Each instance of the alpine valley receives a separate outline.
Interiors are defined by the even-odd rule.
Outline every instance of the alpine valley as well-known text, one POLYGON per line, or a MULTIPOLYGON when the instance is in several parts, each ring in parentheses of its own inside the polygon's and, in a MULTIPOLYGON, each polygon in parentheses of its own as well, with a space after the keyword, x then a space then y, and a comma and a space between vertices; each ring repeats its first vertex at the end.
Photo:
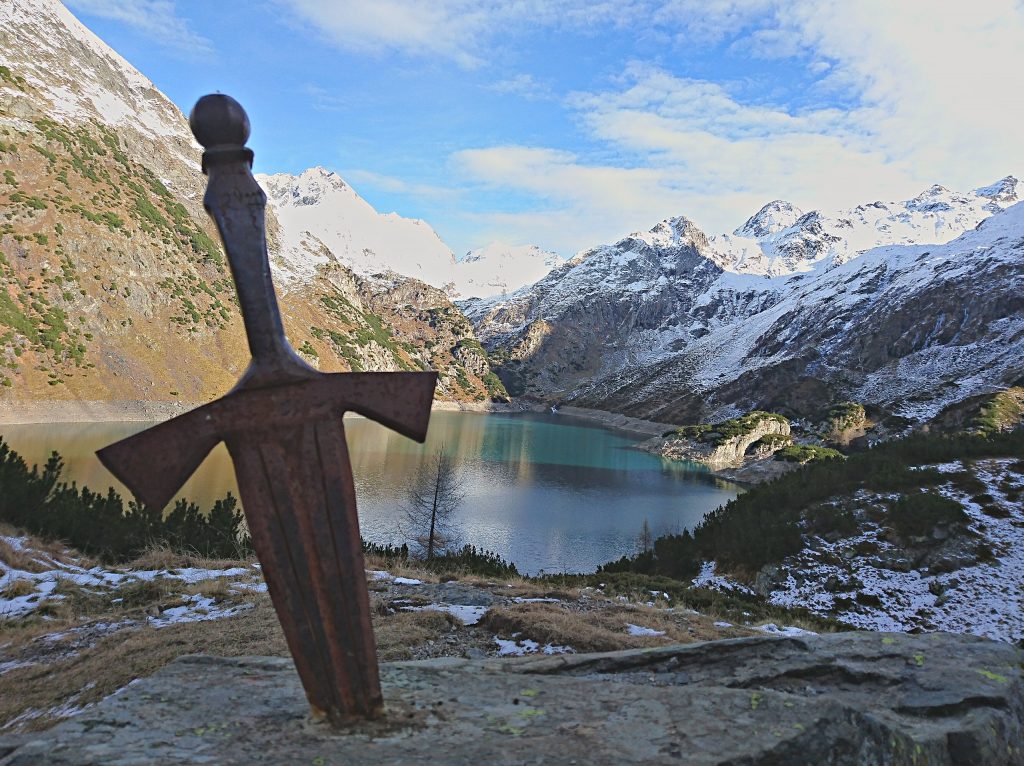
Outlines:
MULTIPOLYGON (((797 646, 806 630, 958 631, 1020 645, 1024 639, 1024 184, 1010 174, 990 185, 957 191, 935 184, 908 200, 872 201, 842 210, 803 210, 783 200, 770 201, 729 234, 705 233, 695 220, 679 215, 566 260, 541 244, 486 243, 458 258, 427 222, 376 211, 342 176, 323 167, 257 177, 265 193, 268 249, 285 326, 296 351, 321 371, 439 371, 435 401, 442 409, 542 411, 530 415, 439 414, 431 438, 445 434, 448 452, 475 467, 475 485, 452 506, 465 502, 462 551, 447 551, 417 571, 414 550, 372 537, 364 507, 376 626, 392 619, 394 655, 408 660, 465 653, 465 661, 506 652, 620 648, 748 635, 755 630, 791 636, 774 646, 797 646), (483 550, 553 518, 535 547, 563 573, 529 581, 518 579, 515 563, 483 550), (612 539, 600 557, 623 557, 574 567, 581 539, 612 539), (633 430, 630 438, 565 423, 573 412, 633 430), (677 628, 696 617, 726 634, 677 628), (606 600, 617 611, 595 618, 590 605, 606 600), (662 496, 652 491, 655 476, 669 486, 662 496)), ((201 156, 180 108, 55 0, 0 0, 0 425, 58 425, 57 436, 93 421, 158 420, 228 392, 250 359, 230 271, 216 231, 202 207, 201 156)), ((86 660, 119 671, 102 690, 108 695, 178 655, 259 647, 246 642, 277 628, 250 558, 225 572, 245 572, 246 587, 195 567, 192 554, 240 557, 247 550, 234 498, 217 502, 208 514, 184 500, 167 513, 59 480, 60 458, 33 469, 0 436, 0 629, 8 619, 39 620, 0 647, 0 728, 38 725, 33 710, 56 719, 90 700, 86 660), (151 636, 171 614, 200 613, 206 622, 237 614, 239 627, 197 629, 195 641, 148 638, 151 665, 96 658, 127 655, 109 630, 151 636), (76 554, 44 554, 28 533, 124 564, 139 554, 138 576, 104 574, 76 554), (43 667, 51 630, 71 647, 66 672, 43 667), (53 702, 35 702, 27 680, 62 684, 53 702), (219 583, 208 595, 185 572, 219 583)), ((436 445, 434 504, 439 500, 445 444, 393 449, 383 436, 363 461, 417 476, 436 445)), ((906 715, 975 717, 976 703, 959 693, 923 690, 906 715)), ((967 668, 1014 701, 998 702, 1016 720, 1022 705, 1019 665, 967 668)), ((867 674, 824 658, 812 680, 865 693, 867 674)), ((362 486, 385 487, 374 503, 398 511, 405 491, 395 474, 377 474, 362 486)), ((926 666, 924 654, 894 656, 907 679, 926 666)), ((740 701, 745 715, 757 707, 761 692, 740 701)))
MULTIPOLYGON (((916 421, 929 419, 950 404, 1013 385, 1021 379, 1024 210, 1017 203, 1021 187, 1013 176, 964 194, 935 185, 909 201, 867 204, 839 212, 805 212, 783 201, 770 202, 731 234, 710 237, 682 215, 611 244, 586 249, 567 262, 536 247, 489 246, 458 260, 426 222, 377 212, 337 174, 317 167, 297 175, 260 176, 268 195, 268 238, 289 337, 300 353, 323 370, 440 369, 439 400, 485 403, 515 397, 575 404, 672 424, 720 419, 758 408, 804 417, 849 399, 916 421)), ((203 401, 226 389, 246 360, 243 336, 223 253, 202 207, 198 151, 179 109, 55 0, 12 0, 0 6, 0 157, 2 163, 0 240, 2 400, 203 401)))

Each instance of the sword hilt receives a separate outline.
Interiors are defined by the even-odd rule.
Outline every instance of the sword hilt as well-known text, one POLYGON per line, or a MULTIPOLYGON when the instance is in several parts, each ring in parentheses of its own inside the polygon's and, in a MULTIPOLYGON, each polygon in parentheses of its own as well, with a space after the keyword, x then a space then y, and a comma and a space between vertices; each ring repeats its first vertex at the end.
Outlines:
POLYGON ((251 173, 253 152, 245 146, 250 130, 248 117, 238 102, 224 94, 211 94, 199 98, 190 115, 190 125, 197 140, 204 148, 202 168, 209 180, 203 204, 216 224, 225 248, 234 280, 252 357, 251 364, 235 388, 277 385, 315 377, 319 374, 296 354, 286 339, 272 279, 266 242, 265 219, 266 196, 251 173))

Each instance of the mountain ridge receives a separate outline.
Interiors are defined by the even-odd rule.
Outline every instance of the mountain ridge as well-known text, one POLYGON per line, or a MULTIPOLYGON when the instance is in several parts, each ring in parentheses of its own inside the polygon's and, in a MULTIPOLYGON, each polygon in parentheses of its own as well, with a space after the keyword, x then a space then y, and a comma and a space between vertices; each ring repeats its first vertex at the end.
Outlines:
POLYGON ((539 282, 503 298, 460 302, 500 366, 499 373, 513 393, 611 410, 646 419, 674 422, 728 418, 747 410, 780 407, 799 417, 840 398, 876 403, 909 419, 928 418, 954 399, 1012 384, 1024 371, 1012 356, 1022 350, 1016 313, 1021 304, 1011 286, 1021 284, 1019 245, 1024 229, 1024 208, 1015 201, 1018 182, 1010 176, 967 196, 936 186, 903 203, 874 203, 851 209, 846 240, 833 233, 842 216, 804 212, 788 227, 765 232, 761 254, 781 242, 802 243, 780 273, 723 255, 718 237, 709 237, 684 216, 664 220, 651 229, 583 252, 539 282), (885 244, 859 249, 871 228, 885 244), (899 244, 911 233, 934 240, 929 244, 899 244), (959 321, 957 302, 975 313, 959 321), (936 266, 929 271, 918 262, 930 255, 936 266))

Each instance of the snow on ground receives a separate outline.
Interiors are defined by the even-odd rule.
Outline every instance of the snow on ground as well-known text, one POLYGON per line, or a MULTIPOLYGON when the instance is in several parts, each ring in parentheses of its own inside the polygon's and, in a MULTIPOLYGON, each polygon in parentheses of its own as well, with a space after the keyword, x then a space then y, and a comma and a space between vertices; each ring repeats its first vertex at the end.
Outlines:
POLYGON ((216 599, 198 594, 184 596, 185 604, 163 610, 158 616, 152 616, 148 617, 148 623, 154 627, 159 628, 184 622, 194 622, 220 619, 232 616, 253 607, 252 603, 225 605, 217 604, 216 599))
POLYGON ((666 632, 629 623, 625 625, 630 636, 664 636, 666 632))
POLYGON ((541 646, 535 641, 528 639, 518 639, 519 634, 515 633, 511 639, 504 639, 494 636, 494 641, 499 646, 498 656, 523 656, 527 654, 541 653, 549 655, 571 653, 575 653, 573 647, 548 644, 541 646))
POLYGON ((780 627, 773 623, 769 623, 761 626, 754 626, 753 629, 777 636, 810 636, 817 635, 817 633, 793 626, 786 626, 780 627))
POLYGON ((490 607, 484 606, 466 605, 443 603, 432 603, 432 604, 420 606, 405 606, 401 607, 401 611, 436 611, 449 613, 460 620, 467 626, 469 626, 477 624, 490 607))
MULTIPOLYGON (((1010 642, 1024 639, 1024 507, 1020 500, 1009 500, 1004 487, 1024 484, 1024 477, 1007 471, 1011 459, 977 461, 974 474, 987 486, 983 494, 991 495, 1000 515, 989 515, 968 494, 951 483, 939 487, 940 493, 961 503, 970 519, 967 532, 981 540, 992 557, 968 558, 966 565, 936 573, 899 564, 899 550, 888 541, 881 525, 861 520, 859 534, 830 542, 815 537, 813 544, 782 564, 787 573, 784 584, 770 594, 769 600, 776 605, 807 608, 819 614, 830 615, 859 628, 884 631, 933 630, 967 633, 1010 642), (860 555, 857 549, 875 551, 860 555)), ((938 466, 945 473, 964 469, 961 463, 938 466)))
POLYGON ((712 561, 703 562, 700 573, 691 581, 695 587, 702 587, 729 593, 740 593, 752 595, 753 591, 747 587, 731 580, 726 577, 715 574, 716 562, 712 561))
MULTIPOLYGON (((64 600, 64 595, 57 591, 63 583, 80 587, 92 592, 112 594, 121 588, 155 580, 170 580, 185 586, 209 580, 230 579, 235 588, 258 591, 266 589, 258 569, 245 567, 218 569, 191 567, 162 570, 127 570, 95 566, 87 568, 74 563, 74 559, 60 562, 44 552, 32 549, 26 537, 2 536, 2 540, 14 550, 30 559, 32 571, 15 567, 6 562, 0 562, 0 620, 24 617, 50 602, 64 600)), ((235 613, 238 609, 225 609, 214 604, 211 598, 184 594, 184 603, 149 618, 151 624, 157 627, 184 621, 213 619, 235 613)))

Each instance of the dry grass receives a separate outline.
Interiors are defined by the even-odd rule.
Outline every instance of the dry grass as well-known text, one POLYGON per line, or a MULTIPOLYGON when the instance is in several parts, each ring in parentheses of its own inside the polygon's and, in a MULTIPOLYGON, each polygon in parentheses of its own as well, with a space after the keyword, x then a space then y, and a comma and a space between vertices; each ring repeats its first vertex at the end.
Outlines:
POLYGON ((152 546, 137 558, 124 565, 124 568, 132 570, 166 570, 186 568, 223 569, 243 566, 250 566, 257 560, 253 557, 241 559, 222 559, 208 558, 197 554, 172 550, 169 546, 164 544, 152 546))
POLYGON ((35 592, 35 585, 34 581, 23 579, 14 579, 3 590, 0 594, 4 599, 11 599, 26 596, 35 592))
POLYGON ((94 565, 94 561, 83 555, 71 552, 61 543, 43 540, 5 523, 0 523, 0 562, 12 568, 35 573, 39 573, 53 568, 52 562, 64 564, 72 564, 88 568, 94 565), (8 543, 5 537, 16 537, 24 539, 24 547, 29 550, 20 550, 8 543))
MULTIPOLYGON (((364 562, 366 571, 386 571, 395 577, 402 577, 420 580, 424 582, 434 583, 441 582, 438 574, 419 567, 415 561, 402 562, 390 560, 374 555, 367 555, 364 562)), ((368 583, 378 585, 384 582, 370 579, 368 583)))
POLYGON ((201 595, 211 598, 219 602, 238 595, 237 593, 231 590, 232 580, 224 577, 212 578, 187 584, 182 588, 177 589, 179 592, 190 595, 201 595))
POLYGON ((656 608, 611 604, 604 608, 585 611, 574 611, 561 604, 530 603, 513 605, 492 609, 484 617, 480 625, 495 633, 507 637, 517 633, 519 638, 529 638, 541 644, 570 646, 578 652, 616 650, 657 646, 673 643, 684 643, 736 635, 750 635, 752 631, 742 628, 718 629, 709 618, 679 614, 656 608), (663 636, 636 636, 628 634, 627 623, 665 632, 663 636))
POLYGON ((582 594, 581 588, 573 584, 562 585, 551 581, 534 581, 519 577, 496 580, 475 575, 470 575, 459 578, 459 582, 467 585, 489 589, 499 592, 502 596, 526 598, 555 598, 563 600, 578 600, 582 594))
MULTIPOLYGON (((79 706, 99 701, 136 678, 148 676, 183 654, 203 653, 224 656, 264 655, 288 656, 288 650, 276 615, 266 594, 242 594, 254 607, 227 619, 179 624, 157 629, 147 626, 111 633, 73 656, 62 656, 50 661, 32 654, 44 645, 55 652, 61 648, 60 642, 37 642, 42 634, 84 627, 80 621, 68 620, 22 625, 4 634, 5 655, 39 664, 17 668, 0 675, 0 727, 26 715, 12 727, 17 730, 41 730, 53 725, 60 717, 58 710, 65 705, 79 706)), ((373 616, 379 655, 382 661, 413 658, 413 649, 459 629, 458 621, 446 613, 426 611, 373 616)))
POLYGON ((414 655, 413 649, 429 641, 434 640, 456 627, 458 621, 449 614, 436 611, 421 611, 417 612, 400 612, 386 616, 374 614, 374 624, 379 658, 383 661, 411 659, 414 655))

